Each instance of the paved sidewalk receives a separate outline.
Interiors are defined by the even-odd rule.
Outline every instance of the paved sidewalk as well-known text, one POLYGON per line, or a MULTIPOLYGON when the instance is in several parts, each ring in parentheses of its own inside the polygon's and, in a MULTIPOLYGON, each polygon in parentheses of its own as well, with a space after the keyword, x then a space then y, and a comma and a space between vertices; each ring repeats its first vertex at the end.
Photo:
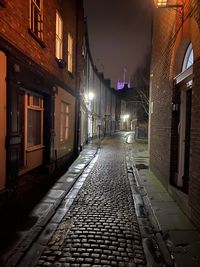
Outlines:
MULTIPOLYGON (((4 252, 0 256, 0 266, 6 266, 8 267, 13 266, 17 266, 23 255, 29 248, 45 226, 56 211, 64 198, 73 186, 84 170, 91 161, 95 156, 98 150, 98 143, 94 141, 93 142, 85 146, 79 156, 70 167, 66 173, 57 181, 51 189, 42 199, 29 215, 28 219, 34 222, 30 228, 16 232, 15 235, 17 238, 15 242, 4 252)), ((24 267, 30 267, 28 265, 24 267)))
POLYGON ((163 234, 163 238, 175 259, 176 267, 200 267, 200 234, 179 207, 154 174, 148 169, 149 163, 149 157, 146 144, 135 142, 130 135, 128 139, 127 149, 129 157, 132 159, 133 165, 137 167, 136 174, 139 185, 141 188, 144 202, 150 216, 149 216, 155 232, 160 232, 163 234))

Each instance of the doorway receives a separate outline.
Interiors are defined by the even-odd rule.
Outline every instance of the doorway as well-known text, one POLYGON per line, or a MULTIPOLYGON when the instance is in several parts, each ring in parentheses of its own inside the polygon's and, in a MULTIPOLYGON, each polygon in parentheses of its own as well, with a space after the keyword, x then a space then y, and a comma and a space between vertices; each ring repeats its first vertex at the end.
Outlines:
POLYGON ((33 169, 42 165, 43 163, 43 152, 44 148, 43 133, 43 117, 44 109, 43 98, 41 95, 25 90, 21 90, 18 96, 19 128, 21 140, 21 146, 19 164, 19 176, 33 169))
POLYGON ((175 77, 174 82, 175 83, 173 95, 172 123, 171 140, 171 184, 186 193, 188 193, 189 180, 190 162, 190 144, 191 122, 192 96, 192 82, 193 68, 194 56, 191 42, 186 50, 185 55, 183 61, 181 73, 175 77))
POLYGON ((179 138, 178 159, 178 170, 177 185, 182 188, 185 193, 188 193, 189 172, 190 160, 190 142, 191 120, 191 116, 192 94, 192 89, 191 87, 181 86, 180 97, 180 112, 179 117, 178 132, 179 138))

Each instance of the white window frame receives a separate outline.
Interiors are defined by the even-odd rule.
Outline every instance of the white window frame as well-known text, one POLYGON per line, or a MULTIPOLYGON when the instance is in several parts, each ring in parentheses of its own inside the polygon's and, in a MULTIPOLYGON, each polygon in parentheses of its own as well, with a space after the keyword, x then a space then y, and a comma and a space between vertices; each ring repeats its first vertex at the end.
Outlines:
POLYGON ((70 116, 70 106, 67 102, 63 101, 61 101, 61 105, 60 108, 61 112, 60 121, 60 142, 63 142, 61 143, 68 141, 69 137, 69 132, 70 116), (63 113, 62 109, 62 105, 64 105, 68 107, 68 112, 64 111, 63 113), (62 124, 64 120, 65 122, 67 121, 63 119, 63 116, 65 116, 65 119, 68 118, 68 125, 65 124, 65 125, 62 124), (65 133, 63 130, 65 129, 65 133), (66 138, 66 134, 67 132, 67 136, 66 138), (64 134, 62 133, 64 132, 64 134))
POLYGON ((69 32, 68 34, 68 60, 67 69, 71 74, 73 71, 73 39, 71 34, 69 32))
POLYGON ((61 16, 59 12, 56 9, 56 41, 55 54, 57 59, 63 59, 63 21, 61 16))
POLYGON ((43 121, 44 111, 43 100, 42 96, 38 95, 34 95, 30 93, 26 93, 25 96, 25 150, 28 151, 36 150, 37 149, 43 147, 43 121), (41 140, 40 144, 35 145, 31 146, 28 146, 28 110, 33 110, 40 111, 41 113, 41 136, 40 140, 41 140), (34 105, 33 102, 33 97, 35 96, 39 97, 39 105, 34 105))
POLYGON ((40 39, 43 40, 43 0, 38 0, 40 2, 38 6, 37 1, 37 0, 30 0, 30 5, 29 12, 30 21, 29 19, 30 24, 29 24, 31 32, 40 39), (36 14, 38 18, 37 22, 36 23, 35 20, 35 14, 36 14), (37 23, 37 29, 35 29, 35 24, 37 23))
POLYGON ((191 66, 193 65, 194 61, 194 55, 193 50, 192 43, 190 43, 186 51, 183 62, 182 68, 182 72, 186 70, 191 66))

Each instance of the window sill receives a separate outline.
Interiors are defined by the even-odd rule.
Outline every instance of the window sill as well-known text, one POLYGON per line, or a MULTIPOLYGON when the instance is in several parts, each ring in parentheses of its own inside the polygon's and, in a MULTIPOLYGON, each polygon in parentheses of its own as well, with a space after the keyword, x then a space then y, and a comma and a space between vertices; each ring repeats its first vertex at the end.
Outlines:
POLYGON ((45 147, 42 145, 36 145, 38 146, 34 146, 26 149, 26 151, 27 153, 32 152, 34 151, 43 149, 45 147))
POLYGON ((31 36, 37 41, 42 48, 46 48, 46 46, 44 42, 33 32, 32 31, 29 27, 28 31, 31 36))

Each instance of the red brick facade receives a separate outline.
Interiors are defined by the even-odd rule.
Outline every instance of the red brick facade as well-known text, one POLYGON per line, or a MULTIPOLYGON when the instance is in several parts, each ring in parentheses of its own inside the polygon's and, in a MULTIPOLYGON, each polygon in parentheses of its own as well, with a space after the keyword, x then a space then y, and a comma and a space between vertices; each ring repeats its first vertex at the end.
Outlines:
MULTIPOLYGON (((151 72, 151 86, 150 99, 152 108, 150 122, 150 165, 152 170, 161 180, 166 187, 172 192, 174 192, 173 188, 176 181, 176 174, 178 166, 179 149, 178 138, 178 122, 180 114, 180 94, 179 87, 175 85, 175 77, 182 72, 182 66, 185 53, 189 44, 192 43, 194 54, 193 74, 192 97, 191 120, 190 143, 190 165, 189 170, 188 209, 188 214, 195 224, 200 228, 200 168, 200 111, 200 24, 200 4, 198 0, 184 0, 179 2, 183 4, 183 9, 166 8, 154 9, 153 36, 151 72), (173 110, 174 104, 178 104, 179 108, 178 112, 173 110)), ((168 4, 176 2, 174 1, 168 1, 168 4)))
POLYGON ((73 66, 75 66, 76 36, 76 23, 77 11, 76 6, 77 1, 72 0, 65 2, 66 1, 50 0, 43 0, 43 42, 45 47, 42 47, 32 36, 29 32, 29 7, 30 1, 19 0, 19 1, 10 0, 6 2, 5 8, 0 8, 0 35, 11 43, 23 53, 28 56, 43 68, 68 84, 71 88, 75 88, 75 81, 74 76, 69 74, 65 69, 60 69, 56 61, 55 52, 56 21, 56 10, 58 10, 62 17, 64 25, 63 26, 63 39, 64 37, 63 50, 64 59, 67 63, 67 34, 69 31, 72 36, 74 45, 73 66))
POLYGON ((78 116, 79 73, 83 68, 83 60, 82 51, 84 31, 84 13, 82 0, 46 0, 40 1, 22 0, 16 1, 12 0, 4 1, 0 0, 0 44, 1 86, 0 90, 6 95, 5 114, 1 111, 1 115, 6 123, 6 132, 2 138, 1 143, 6 149, 4 156, 7 165, 0 168, 4 168, 4 177, 0 177, 1 181, 0 198, 0 208, 4 201, 16 188, 16 184, 19 176, 21 177, 28 172, 34 169, 43 167, 47 171, 53 171, 62 164, 66 164, 74 156, 78 144, 77 140, 78 116), (58 11, 63 21, 63 28, 59 31, 63 32, 63 40, 58 44, 62 43, 60 50, 62 51, 62 66, 58 64, 56 57, 56 11, 58 11), (72 60, 72 72, 67 71, 68 57, 68 33, 70 33, 73 41, 72 60), (69 127, 65 128, 65 124, 60 115, 63 101, 69 108, 69 127), (29 110, 40 115, 32 121, 29 110), (32 17, 32 30, 30 30, 30 11, 37 12, 32 17), (65 130, 65 139, 61 139, 61 129, 60 124, 65 130), (39 99, 35 108, 31 99, 39 99), (30 145, 28 138, 37 140, 30 145), (39 129, 38 134, 34 133, 34 129, 39 129), (39 107, 40 113, 35 112, 39 107), (3 73, 6 67, 6 74, 3 73), (33 8, 34 4, 38 6, 33 8), (40 15, 42 10, 43 16, 40 15))

